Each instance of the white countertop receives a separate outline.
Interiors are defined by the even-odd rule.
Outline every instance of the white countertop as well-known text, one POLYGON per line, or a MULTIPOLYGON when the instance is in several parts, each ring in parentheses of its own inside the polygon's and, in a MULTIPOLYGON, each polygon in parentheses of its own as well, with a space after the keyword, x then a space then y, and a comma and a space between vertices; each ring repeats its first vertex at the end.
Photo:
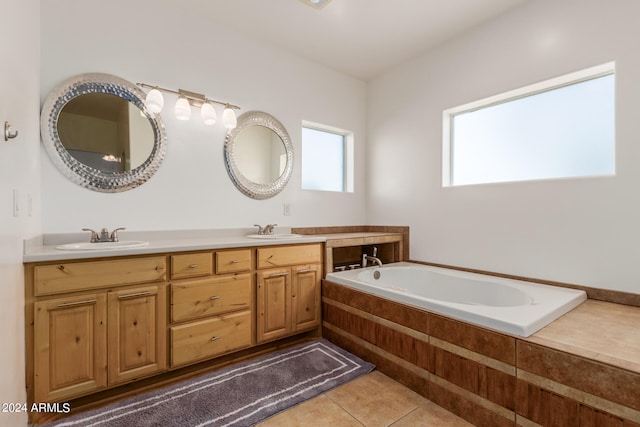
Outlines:
MULTIPOLYGON (((326 242, 326 237, 315 235, 305 235, 301 237, 270 239, 257 239, 245 237, 249 234, 255 233, 255 229, 222 229, 194 230, 119 232, 119 239, 123 241, 128 240, 138 240, 149 241, 148 245, 140 247, 126 248, 79 250, 60 250, 55 247, 64 243, 89 242, 90 233, 48 234, 25 240, 23 262, 35 262, 106 257, 125 256, 213 249, 262 246, 307 243, 326 242)), ((290 228, 277 227, 274 234, 290 234, 290 228)))

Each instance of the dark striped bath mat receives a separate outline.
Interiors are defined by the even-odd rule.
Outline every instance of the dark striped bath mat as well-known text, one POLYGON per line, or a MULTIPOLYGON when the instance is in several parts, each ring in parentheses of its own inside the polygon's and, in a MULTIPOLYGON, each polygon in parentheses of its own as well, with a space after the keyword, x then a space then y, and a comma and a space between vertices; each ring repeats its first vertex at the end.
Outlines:
POLYGON ((281 411, 373 370, 375 366, 323 339, 302 344, 250 360, 140 396, 115 403, 105 407, 59 420, 46 426, 104 426, 113 427, 152 426, 175 427, 198 426, 251 426, 281 411))

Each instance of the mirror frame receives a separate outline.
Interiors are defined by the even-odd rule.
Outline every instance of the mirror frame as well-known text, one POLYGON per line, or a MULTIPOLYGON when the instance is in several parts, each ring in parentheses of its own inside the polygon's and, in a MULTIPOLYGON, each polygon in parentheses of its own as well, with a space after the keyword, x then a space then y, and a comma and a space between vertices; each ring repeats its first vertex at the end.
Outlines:
POLYGON ((236 128, 228 131, 225 138, 224 151, 224 157, 225 163, 229 176, 234 184, 242 193, 251 198, 260 200, 270 198, 276 195, 282 191, 288 182, 291 176, 293 168, 293 146, 285 127, 274 117, 267 113, 259 111, 248 111, 239 116, 236 128), (267 184, 263 184, 254 182, 249 179, 239 170, 234 153, 234 144, 237 137, 243 130, 252 126, 263 126, 268 128, 277 134, 283 142, 287 158, 287 162, 284 171, 277 180, 267 184))
POLYGON ((134 188, 144 183, 156 172, 164 158, 167 146, 164 124, 159 114, 151 113, 146 107, 144 101, 146 95, 139 87, 128 81, 113 75, 101 73, 87 73, 72 77, 62 82, 52 90, 44 101, 41 113, 41 135, 44 146, 54 164, 68 179, 85 188, 96 191, 109 193, 126 191, 134 188), (122 172, 104 172, 89 166, 75 159, 66 149, 60 139, 57 128, 59 116, 65 105, 73 99, 87 93, 101 93, 114 95, 124 99, 138 107, 148 119, 154 131, 154 142, 152 152, 145 162, 130 171, 122 172))

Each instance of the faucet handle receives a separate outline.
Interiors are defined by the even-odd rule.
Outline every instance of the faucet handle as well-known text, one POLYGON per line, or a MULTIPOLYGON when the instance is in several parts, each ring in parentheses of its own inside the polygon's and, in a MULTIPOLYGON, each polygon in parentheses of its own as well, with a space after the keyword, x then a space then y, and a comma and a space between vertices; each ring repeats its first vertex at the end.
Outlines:
POLYGON ((273 235, 274 233, 274 227, 278 226, 276 225, 278 224, 267 224, 264 228, 264 234, 273 235))
POLYGON ((98 241, 99 240, 99 236, 97 232, 91 229, 87 228, 82 228, 82 231, 87 231, 91 232, 91 234, 90 243, 94 243, 98 241))
POLYGON ((119 227, 121 228, 117 228, 111 232, 110 241, 113 242, 118 242, 118 237, 117 232, 121 230, 125 230, 127 228, 123 227, 119 227))
POLYGON ((254 226, 258 227, 258 233, 259 235, 263 235, 264 234, 264 230, 263 227, 257 224, 254 224, 254 226))

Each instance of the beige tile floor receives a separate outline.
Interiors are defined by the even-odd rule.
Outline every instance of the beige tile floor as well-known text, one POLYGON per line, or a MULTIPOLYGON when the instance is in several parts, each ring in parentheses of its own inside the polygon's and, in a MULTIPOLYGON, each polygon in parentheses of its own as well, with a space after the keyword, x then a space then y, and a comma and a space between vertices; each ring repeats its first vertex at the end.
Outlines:
POLYGON ((386 426, 401 427, 419 426, 430 427, 455 427, 472 426, 470 424, 379 372, 374 371, 318 396, 279 414, 259 424, 258 427, 293 427, 304 426, 359 427, 363 426, 370 427, 386 426))

